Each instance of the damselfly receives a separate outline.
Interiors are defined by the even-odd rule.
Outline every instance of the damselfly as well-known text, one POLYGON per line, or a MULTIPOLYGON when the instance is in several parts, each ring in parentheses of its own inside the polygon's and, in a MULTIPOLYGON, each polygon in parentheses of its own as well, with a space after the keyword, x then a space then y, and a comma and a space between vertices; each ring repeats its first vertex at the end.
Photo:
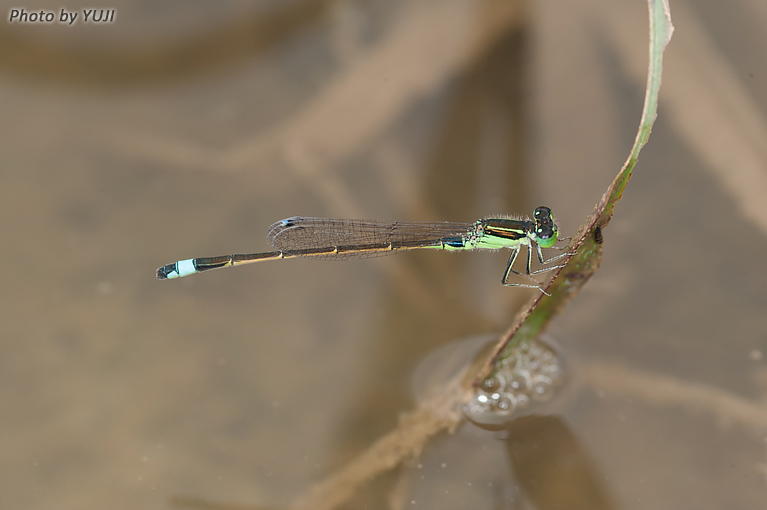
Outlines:
POLYGON ((512 250, 502 280, 502 285, 540 288, 540 284, 532 276, 561 266, 554 266, 532 271, 531 267, 533 250, 542 266, 562 258, 566 253, 545 260, 540 248, 552 248, 558 237, 558 230, 549 207, 542 206, 535 209, 533 219, 491 218, 478 220, 472 223, 436 222, 384 222, 365 220, 292 217, 278 221, 269 228, 266 240, 276 251, 247 254, 239 254, 181 260, 158 268, 155 275, 159 279, 172 279, 214 269, 270 260, 305 257, 327 260, 346 260, 380 256, 417 249, 437 249, 452 251, 484 249, 493 250, 508 248, 512 250), (527 257, 524 275, 513 268, 522 247, 527 247, 527 257), (511 274, 522 276, 536 283, 535 285, 508 281, 511 274))

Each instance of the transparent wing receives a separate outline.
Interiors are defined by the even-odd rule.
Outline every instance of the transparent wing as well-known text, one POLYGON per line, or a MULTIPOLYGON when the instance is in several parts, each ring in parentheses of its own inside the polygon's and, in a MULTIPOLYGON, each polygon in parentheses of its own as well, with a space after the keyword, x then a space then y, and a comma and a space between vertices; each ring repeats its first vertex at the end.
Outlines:
POLYGON ((477 227, 476 223, 434 222, 384 222, 368 220, 316 218, 308 217, 292 217, 274 223, 269 229, 267 236, 268 243, 276 249, 288 254, 301 254, 307 250, 332 249, 338 248, 338 253, 327 253, 314 258, 334 259, 343 260, 381 256, 404 250, 442 246, 444 242, 456 246, 464 243, 474 235, 477 227))

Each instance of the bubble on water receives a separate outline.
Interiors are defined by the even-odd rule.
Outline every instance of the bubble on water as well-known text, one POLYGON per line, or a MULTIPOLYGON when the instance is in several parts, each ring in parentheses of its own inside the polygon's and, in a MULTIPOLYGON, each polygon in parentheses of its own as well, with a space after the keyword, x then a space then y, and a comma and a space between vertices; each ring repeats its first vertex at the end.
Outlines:
POLYGON ((463 411, 471 421, 480 426, 491 429, 501 429, 518 416, 539 411, 537 407, 551 400, 564 379, 564 374, 561 357, 550 343, 543 341, 534 341, 528 344, 520 346, 505 354, 504 359, 498 362, 496 372, 482 382, 474 397, 464 406, 463 411))
POLYGON ((484 380, 481 385, 482 390, 490 392, 497 390, 501 385, 501 383, 498 377, 489 377, 484 380))
POLYGON ((543 402, 549 400, 553 394, 554 387, 552 379, 545 375, 541 374, 533 377, 532 390, 532 395, 533 399, 543 402))
POLYGON ((513 412, 516 406, 516 400, 513 395, 505 395, 497 401, 496 406, 499 411, 509 413, 513 412))
MULTIPOLYGON (((479 388, 462 409, 467 418, 479 426, 495 430, 507 428, 509 422, 522 415, 549 411, 557 403, 554 399, 565 380, 563 360, 558 351, 550 341, 536 340, 506 350, 496 364, 494 372, 479 384, 479 388)), ((413 380, 413 390, 419 399, 427 398, 443 389, 446 381, 450 381, 473 360, 482 360, 482 350, 487 355, 493 349, 496 338, 491 336, 473 338, 447 345, 430 354, 419 366, 413 380)))
POLYGON ((526 370, 521 370, 515 374, 510 383, 510 388, 518 392, 525 392, 529 390, 531 386, 531 380, 530 373, 526 370))

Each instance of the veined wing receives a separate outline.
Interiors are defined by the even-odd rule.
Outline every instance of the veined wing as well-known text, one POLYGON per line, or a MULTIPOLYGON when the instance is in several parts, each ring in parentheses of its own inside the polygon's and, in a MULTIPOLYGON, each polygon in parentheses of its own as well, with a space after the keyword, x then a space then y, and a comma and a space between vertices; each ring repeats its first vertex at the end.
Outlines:
POLYGON ((315 218, 309 217, 292 217, 274 223, 269 229, 267 236, 268 243, 276 249, 288 254, 305 254, 307 250, 337 248, 334 252, 316 256, 316 258, 335 259, 344 259, 372 257, 390 254, 400 250, 409 250, 428 247, 440 247, 446 244, 457 247, 474 236, 477 227, 477 223, 435 222, 386 222, 367 220, 315 218))

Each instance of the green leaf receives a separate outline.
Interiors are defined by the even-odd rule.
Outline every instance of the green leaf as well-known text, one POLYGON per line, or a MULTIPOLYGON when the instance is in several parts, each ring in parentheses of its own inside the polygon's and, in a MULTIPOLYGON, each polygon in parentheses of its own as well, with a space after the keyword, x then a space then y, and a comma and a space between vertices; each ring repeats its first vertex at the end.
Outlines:
POLYGON ((516 318, 514 323, 503 335, 473 380, 475 387, 493 373, 498 362, 508 356, 514 347, 532 340, 540 335, 549 323, 580 290, 586 282, 598 269, 602 255, 601 232, 609 223, 612 217, 615 205, 621 197, 636 164, 640 151, 647 141, 657 114, 658 97, 661 81, 663 53, 673 33, 668 0, 648 0, 650 28, 649 65, 645 99, 641 120, 634 144, 625 163, 574 237, 567 248, 568 255, 564 266, 556 271, 542 293, 535 297, 516 318), (599 242, 594 237, 600 229, 599 242))

